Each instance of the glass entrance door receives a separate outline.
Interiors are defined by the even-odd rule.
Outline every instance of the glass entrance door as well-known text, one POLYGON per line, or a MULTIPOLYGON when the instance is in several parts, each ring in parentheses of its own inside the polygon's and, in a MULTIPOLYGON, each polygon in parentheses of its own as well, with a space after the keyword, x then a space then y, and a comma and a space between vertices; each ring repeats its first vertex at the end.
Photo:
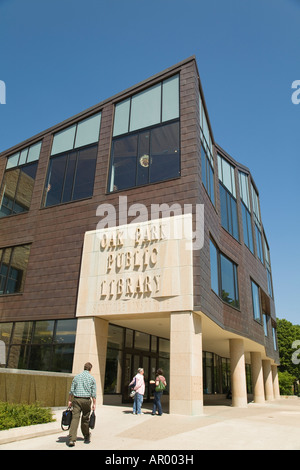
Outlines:
POLYGON ((125 354, 125 362, 123 383, 122 392, 122 402, 129 402, 133 400, 129 396, 129 384, 137 373, 138 368, 142 367, 144 371, 145 388, 144 401, 149 401, 151 397, 151 392, 149 384, 149 381, 155 379, 156 364, 157 360, 156 357, 152 357, 148 352, 148 354, 143 351, 138 351, 130 352, 126 351, 125 354))

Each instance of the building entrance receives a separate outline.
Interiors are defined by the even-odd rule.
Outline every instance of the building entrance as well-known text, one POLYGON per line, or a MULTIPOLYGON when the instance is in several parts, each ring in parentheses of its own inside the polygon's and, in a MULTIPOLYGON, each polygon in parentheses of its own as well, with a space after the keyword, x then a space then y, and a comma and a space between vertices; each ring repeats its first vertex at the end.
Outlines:
POLYGON ((155 373, 157 369, 157 365, 158 359, 155 354, 150 354, 143 351, 139 351, 137 350, 133 351, 125 350, 125 363, 123 368, 124 372, 124 376, 122 381, 123 385, 122 390, 122 401, 125 403, 133 400, 129 397, 129 389, 128 385, 132 380, 135 375, 136 375, 138 368, 142 367, 144 370, 145 388, 144 401, 149 401, 151 397, 151 389, 149 381, 155 379, 155 373))

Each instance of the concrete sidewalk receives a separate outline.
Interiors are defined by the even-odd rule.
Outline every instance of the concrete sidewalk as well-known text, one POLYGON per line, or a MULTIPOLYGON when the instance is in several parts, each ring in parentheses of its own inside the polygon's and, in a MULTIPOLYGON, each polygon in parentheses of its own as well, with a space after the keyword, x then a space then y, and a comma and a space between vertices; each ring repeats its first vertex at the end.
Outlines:
POLYGON ((121 406, 98 406, 96 412, 97 419, 95 428, 92 432, 92 439, 90 444, 85 444, 79 430, 76 446, 70 449, 67 445, 68 432, 63 432, 60 427, 61 410, 56 410, 57 422, 43 425, 31 426, 36 429, 36 438, 33 430, 19 429, 18 434, 14 439, 11 431, 0 431, 0 450, 67 450, 72 452, 79 450, 154 450, 300 450, 300 398, 283 398, 263 405, 251 403, 244 409, 233 408, 227 404, 208 406, 204 406, 204 414, 200 416, 186 416, 165 414, 160 417, 151 415, 151 405, 146 404, 143 408, 144 415, 139 416, 133 415, 131 407, 125 405, 121 406), (9 433, 14 442, 5 443, 4 438, 9 439, 9 433))

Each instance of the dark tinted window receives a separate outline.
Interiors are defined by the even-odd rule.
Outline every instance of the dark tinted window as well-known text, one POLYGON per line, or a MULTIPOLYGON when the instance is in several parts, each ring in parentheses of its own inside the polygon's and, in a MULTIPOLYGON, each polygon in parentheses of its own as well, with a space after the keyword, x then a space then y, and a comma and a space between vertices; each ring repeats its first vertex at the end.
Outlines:
POLYGON ((49 166, 47 182, 45 190, 45 205, 46 207, 58 204, 81 199, 91 197, 93 193, 95 169, 96 165, 97 146, 94 146, 73 151, 57 156, 51 158, 49 166))
POLYGON ((220 257, 221 261, 221 278, 222 290, 221 295, 223 300, 228 303, 235 307, 239 307, 239 302, 237 280, 237 272, 236 265, 221 253, 220 257))
POLYGON ((124 189, 174 178, 180 175, 179 123, 178 121, 170 124, 160 126, 123 137, 114 139, 112 149, 109 190, 112 191, 124 189))

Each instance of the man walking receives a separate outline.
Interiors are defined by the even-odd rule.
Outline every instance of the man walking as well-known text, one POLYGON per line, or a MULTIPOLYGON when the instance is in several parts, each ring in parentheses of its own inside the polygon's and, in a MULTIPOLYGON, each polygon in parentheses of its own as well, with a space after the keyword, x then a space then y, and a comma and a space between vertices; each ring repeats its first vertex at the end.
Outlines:
POLYGON ((84 366, 84 371, 74 377, 70 390, 68 406, 73 408, 73 414, 69 434, 69 446, 74 447, 77 437, 77 431, 81 414, 82 412, 81 425, 81 430, 84 437, 84 443, 90 443, 89 420, 91 409, 95 410, 96 406, 96 382, 94 378, 91 374, 92 364, 88 362, 84 366), (92 408, 91 405, 91 398, 92 400, 92 408))

